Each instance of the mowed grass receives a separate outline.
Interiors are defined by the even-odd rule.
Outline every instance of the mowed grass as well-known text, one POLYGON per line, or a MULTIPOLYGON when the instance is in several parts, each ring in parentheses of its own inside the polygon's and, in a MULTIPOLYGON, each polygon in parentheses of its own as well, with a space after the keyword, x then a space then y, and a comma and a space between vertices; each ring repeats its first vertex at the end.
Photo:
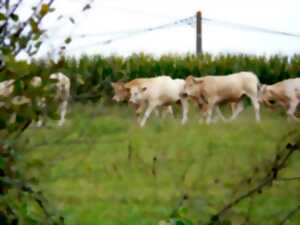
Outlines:
MULTIPOLYGON (((180 110, 176 109, 176 118, 159 119, 153 115, 144 128, 139 128, 135 122, 132 110, 125 105, 75 104, 68 116, 67 124, 63 127, 56 127, 52 120, 45 128, 30 128, 19 142, 25 149, 19 164, 20 168, 27 171, 28 178, 37 177, 40 181, 37 187, 42 189, 52 204, 60 209, 68 225, 148 225, 157 224, 161 220, 168 219, 173 210, 177 207, 184 194, 189 198, 182 203, 188 209, 188 217, 198 224, 202 224, 228 202, 251 187, 242 181, 253 175, 253 171, 257 170, 257 177, 264 173, 262 168, 273 157, 279 142, 290 131, 299 127, 297 123, 287 123, 285 116, 280 113, 262 109, 262 123, 257 124, 254 119, 253 109, 248 106, 237 120, 230 123, 219 122, 209 125, 199 123, 196 109, 192 107, 188 124, 183 127, 180 123, 180 110)), ((271 187, 266 188, 263 193, 243 202, 236 207, 227 216, 237 224, 245 223, 245 216, 250 215, 250 224, 274 224, 282 219, 288 212, 300 202, 300 181, 278 182, 271 187)), ((279 175, 287 177, 300 175, 300 154, 295 154, 286 169, 279 175)), ((293 225, 300 225, 300 216, 296 215, 288 224, 293 225)))

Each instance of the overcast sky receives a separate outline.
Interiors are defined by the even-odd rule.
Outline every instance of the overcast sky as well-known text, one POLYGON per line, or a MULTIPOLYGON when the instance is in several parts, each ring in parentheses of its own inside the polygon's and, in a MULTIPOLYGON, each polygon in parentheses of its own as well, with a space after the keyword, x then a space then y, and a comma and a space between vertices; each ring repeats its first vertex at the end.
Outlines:
MULTIPOLYGON (((83 53, 92 54, 98 53, 106 55, 114 54, 127 55, 141 51, 158 55, 166 53, 195 53, 195 26, 182 26, 142 33, 125 38, 115 39, 116 32, 126 32, 132 30, 148 28, 164 24, 180 19, 195 15, 197 10, 201 10, 204 17, 286 32, 300 34, 300 0, 187 0, 183 1, 171 0, 94 0, 91 10, 81 12, 82 8, 89 0, 56 0, 54 4, 56 11, 46 19, 43 27, 49 29, 48 34, 49 38, 39 55, 45 55, 48 50, 53 51, 63 43, 64 37, 71 36, 73 40, 68 49, 66 54, 79 55, 83 53), (73 17, 76 22, 75 26, 69 21, 67 17, 73 17), (107 45, 100 42, 111 39, 115 40, 107 45), (65 15, 64 19, 56 20, 60 14, 65 15), (80 37, 81 34, 87 34, 85 38, 80 37)), ((238 52, 256 54, 271 54, 280 53, 290 55, 300 52, 300 38, 291 37, 236 29, 207 22, 203 22, 203 51, 211 53, 238 52)), ((29 7, 34 0, 28 0, 23 7, 29 7)), ((22 13, 26 16, 26 9, 22 13)), ((117 35, 125 35, 123 33, 117 35)))

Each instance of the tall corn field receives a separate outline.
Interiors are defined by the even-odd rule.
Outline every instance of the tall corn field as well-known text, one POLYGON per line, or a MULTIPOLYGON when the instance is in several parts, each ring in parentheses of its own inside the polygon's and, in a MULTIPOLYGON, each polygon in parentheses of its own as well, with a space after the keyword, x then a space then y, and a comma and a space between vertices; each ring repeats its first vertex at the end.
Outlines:
POLYGON ((33 75, 39 75, 39 73, 50 73, 60 71, 64 73, 70 77, 72 82, 72 92, 75 100, 98 99, 104 96, 111 96, 112 92, 110 82, 120 80, 127 81, 135 78, 144 77, 150 77, 162 75, 168 75, 174 78, 184 78, 188 75, 200 76, 209 75, 224 75, 242 71, 251 71, 258 75, 261 83, 270 84, 289 78, 300 77, 300 55, 296 55, 289 57, 282 55, 274 55, 269 57, 240 54, 235 55, 229 54, 212 55, 208 54, 197 55, 189 54, 184 55, 168 54, 157 57, 147 54, 141 53, 125 57, 114 55, 106 57, 99 55, 90 56, 84 55, 78 58, 70 57, 63 58, 60 63, 56 64, 47 59, 37 60, 30 66, 30 73, 36 73, 33 75))

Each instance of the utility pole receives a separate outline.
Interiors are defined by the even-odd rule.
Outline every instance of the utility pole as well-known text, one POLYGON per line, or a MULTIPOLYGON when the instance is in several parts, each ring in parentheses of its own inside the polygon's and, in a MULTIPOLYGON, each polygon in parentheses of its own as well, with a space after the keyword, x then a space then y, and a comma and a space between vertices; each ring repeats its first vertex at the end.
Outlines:
POLYGON ((196 14, 196 53, 197 55, 202 54, 202 15, 201 11, 198 11, 196 14))

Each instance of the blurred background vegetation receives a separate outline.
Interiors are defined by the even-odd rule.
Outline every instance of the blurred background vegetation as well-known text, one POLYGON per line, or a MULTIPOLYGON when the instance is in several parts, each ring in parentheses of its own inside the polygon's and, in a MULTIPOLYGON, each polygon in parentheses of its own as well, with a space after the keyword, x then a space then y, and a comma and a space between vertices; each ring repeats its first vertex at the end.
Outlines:
POLYGON ((120 80, 128 81, 135 78, 144 77, 151 77, 161 75, 168 75, 174 78, 184 78, 189 75, 201 76, 208 75, 225 75, 236 72, 245 71, 251 71, 255 73, 263 84, 271 84, 289 78, 300 77, 300 55, 296 55, 289 57, 281 55, 275 55, 268 57, 262 56, 242 55, 244 54, 234 55, 229 54, 223 55, 213 55, 209 54, 197 55, 190 54, 182 55, 175 55, 169 54, 158 57, 142 53, 134 54, 128 57, 116 56, 116 55, 106 57, 99 55, 90 56, 84 55, 78 58, 70 57, 64 57, 60 59, 61 68, 57 68, 57 64, 45 59, 33 61, 31 73, 34 75, 56 72, 58 69, 69 76, 72 82, 72 94, 75 100, 97 99, 101 96, 111 96, 112 92, 110 82, 120 80))

